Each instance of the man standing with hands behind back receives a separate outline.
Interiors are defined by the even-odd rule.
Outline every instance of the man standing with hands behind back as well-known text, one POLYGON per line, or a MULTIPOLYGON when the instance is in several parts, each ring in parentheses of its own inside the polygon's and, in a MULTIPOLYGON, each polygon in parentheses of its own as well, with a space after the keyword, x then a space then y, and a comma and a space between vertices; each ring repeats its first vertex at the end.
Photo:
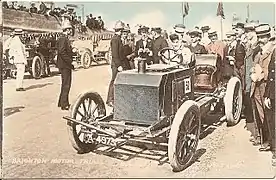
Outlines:
POLYGON ((60 73, 61 71, 61 82, 62 80, 61 88, 61 92, 59 97, 58 106, 59 108, 60 106, 62 110, 69 110, 70 105, 69 102, 69 92, 71 87, 72 73, 72 69, 74 69, 74 67, 72 64, 72 48, 69 41, 68 37, 72 32, 72 27, 70 23, 71 22, 65 22, 63 28, 63 33, 59 39, 57 41, 57 68, 58 66, 60 73))

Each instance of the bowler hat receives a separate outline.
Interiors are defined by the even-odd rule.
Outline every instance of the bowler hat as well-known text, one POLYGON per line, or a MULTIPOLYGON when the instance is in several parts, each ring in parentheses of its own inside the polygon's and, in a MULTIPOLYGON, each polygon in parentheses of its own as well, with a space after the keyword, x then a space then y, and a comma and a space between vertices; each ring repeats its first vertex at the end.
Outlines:
POLYGON ((156 32, 160 34, 162 31, 163 30, 159 27, 155 27, 157 28, 151 28, 151 30, 156 32))
POLYGON ((235 28, 244 28, 244 23, 239 22, 237 23, 235 28))
POLYGON ((260 24, 255 30, 258 37, 261 36, 268 35, 272 35, 270 34, 271 30, 270 26, 267 24, 260 24))
POLYGON ((207 31, 210 30, 210 27, 208 26, 205 26, 201 27, 202 32, 203 31, 207 31))
POLYGON ((141 32, 148 32, 149 31, 149 27, 144 26, 140 26, 142 27, 139 27, 138 31, 141 32))

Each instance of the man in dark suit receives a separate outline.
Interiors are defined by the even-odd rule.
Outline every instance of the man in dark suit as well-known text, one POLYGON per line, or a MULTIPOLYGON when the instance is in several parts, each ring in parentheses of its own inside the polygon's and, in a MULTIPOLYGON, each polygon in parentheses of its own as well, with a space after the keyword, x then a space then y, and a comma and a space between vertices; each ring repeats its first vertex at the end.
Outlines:
POLYGON ((152 41, 149 37, 149 28, 145 26, 143 26, 138 29, 138 34, 141 35, 141 39, 136 42, 135 51, 135 56, 137 57, 146 58, 146 61, 148 65, 152 64, 152 54, 153 56, 152 49, 152 41))
POLYGON ((273 166, 276 166, 276 159, 275 132, 275 62, 276 64, 275 57, 275 48, 272 57, 268 66, 268 73, 267 84, 265 90, 264 96, 265 98, 264 102, 266 109, 266 120, 268 123, 268 128, 270 136, 269 141, 270 139, 270 150, 271 150, 273 155, 272 158, 272 162, 273 166))
POLYGON ((60 106, 62 110, 68 110, 70 106, 69 101, 69 93, 71 86, 72 73, 72 69, 74 69, 74 67, 72 64, 72 48, 69 41, 68 36, 70 35, 72 26, 68 23, 69 24, 65 24, 63 28, 63 33, 59 38, 56 45, 57 47, 57 67, 58 67, 61 74, 61 79, 62 83, 61 86, 61 92, 59 97, 58 106, 59 108, 60 106))
POLYGON ((203 45, 199 44, 200 40, 200 36, 201 34, 200 30, 196 29, 192 30, 189 33, 190 39, 191 37, 191 42, 193 42, 189 45, 189 49, 190 49, 192 53, 197 54, 207 54, 207 51, 203 45))
POLYGON ((160 62, 161 57, 158 55, 159 51, 163 49, 164 48, 168 47, 168 44, 165 38, 161 36, 162 29, 159 27, 155 28, 152 28, 152 32, 153 36, 154 39, 152 44, 153 58, 153 63, 155 64, 159 64, 160 62))
POLYGON ((31 8, 29 10, 30 13, 38 13, 38 11, 36 7, 35 6, 35 2, 31 2, 31 8))
POLYGON ((115 34, 111 40, 111 50, 112 58, 111 65, 112 75, 109 87, 106 104, 111 107, 113 107, 114 99, 114 82, 118 72, 123 70, 123 63, 122 58, 123 60, 122 53, 122 48, 123 46, 121 38, 121 33, 123 29, 124 31, 124 23, 121 21, 117 21, 114 28, 115 32, 115 34))

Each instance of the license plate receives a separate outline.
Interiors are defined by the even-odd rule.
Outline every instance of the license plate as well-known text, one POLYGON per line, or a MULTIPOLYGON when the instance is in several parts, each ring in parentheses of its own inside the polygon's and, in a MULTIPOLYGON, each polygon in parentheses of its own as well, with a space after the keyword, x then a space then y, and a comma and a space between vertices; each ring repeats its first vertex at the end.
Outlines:
POLYGON ((108 146, 112 146, 116 147, 117 145, 117 143, 115 139, 113 138, 108 137, 104 136, 98 136, 96 140, 99 144, 103 144, 108 146))

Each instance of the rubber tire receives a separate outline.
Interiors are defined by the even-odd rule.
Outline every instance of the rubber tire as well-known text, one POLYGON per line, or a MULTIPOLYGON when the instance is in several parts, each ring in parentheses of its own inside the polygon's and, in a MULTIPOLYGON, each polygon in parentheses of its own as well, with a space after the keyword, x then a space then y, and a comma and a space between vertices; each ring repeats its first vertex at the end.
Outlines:
POLYGON ((241 115, 242 107, 242 88, 241 81, 236 77, 232 77, 227 84, 226 93, 224 99, 225 110, 225 114, 228 126, 233 126, 239 123, 241 115), (233 104, 234 94, 235 88, 237 84, 239 84, 239 88, 238 97, 239 95, 238 104, 240 105, 238 117, 236 117, 236 120, 232 112, 233 110, 233 104))
MULTIPOLYGON (((74 149, 80 154, 87 153, 93 150, 96 146, 96 144, 87 144, 80 141, 75 132, 75 129, 77 124, 73 122, 69 121, 67 121, 67 129, 69 136, 70 141, 74 149)), ((76 117, 76 111, 83 101, 85 99, 88 97, 90 97, 94 100, 98 102, 99 106, 103 107, 102 108, 102 112, 101 112, 105 117, 106 115, 106 111, 104 102, 100 95, 98 93, 91 91, 89 91, 79 95, 77 99, 70 108, 70 117, 75 119, 76 117)))
POLYGON ((178 172, 183 170, 187 168, 191 162, 191 161, 193 158, 194 154, 192 155, 190 159, 187 163, 183 165, 179 163, 176 155, 177 143, 179 128, 185 115, 191 110, 195 110, 199 116, 198 115, 199 121, 199 127, 198 131, 199 131, 197 138, 197 141, 195 146, 195 150, 196 150, 199 140, 200 131, 201 123, 200 114, 200 110, 196 102, 191 100, 187 100, 189 101, 185 101, 178 110, 174 118, 171 128, 169 137, 168 148, 168 155, 170 164, 174 172, 178 172))
POLYGON ((81 56, 81 63, 84 69, 88 69, 90 67, 91 63, 91 57, 89 52, 85 51, 81 56), (88 63, 85 63, 85 58, 84 60, 85 56, 88 56, 89 58, 88 63))
POLYGON ((42 60, 39 56, 35 56, 33 59, 32 64, 32 74, 30 74, 34 77, 32 78, 39 79, 41 77, 43 68, 42 65, 42 60), (35 70, 35 65, 38 60, 40 67, 40 72, 36 73, 35 74, 36 68, 35 70))

